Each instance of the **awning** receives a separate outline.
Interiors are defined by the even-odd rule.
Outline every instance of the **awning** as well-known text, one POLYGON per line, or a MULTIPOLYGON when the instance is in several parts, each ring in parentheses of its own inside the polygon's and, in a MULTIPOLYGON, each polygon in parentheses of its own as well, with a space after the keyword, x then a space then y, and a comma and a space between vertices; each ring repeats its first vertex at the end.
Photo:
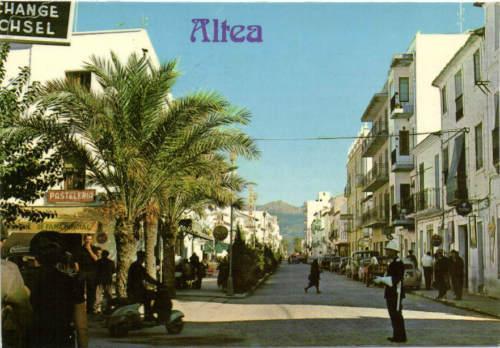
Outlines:
POLYGON ((463 133, 456 137, 454 144, 453 151, 453 155, 451 163, 446 180, 447 200, 448 204, 456 200, 456 193, 458 189, 458 177, 457 179, 458 172, 458 168, 464 152, 465 140, 465 134, 463 133))

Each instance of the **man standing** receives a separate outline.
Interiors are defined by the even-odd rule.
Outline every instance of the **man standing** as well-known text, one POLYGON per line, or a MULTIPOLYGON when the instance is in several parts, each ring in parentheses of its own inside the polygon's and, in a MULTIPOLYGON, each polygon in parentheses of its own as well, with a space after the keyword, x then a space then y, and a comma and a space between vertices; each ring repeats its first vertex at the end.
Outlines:
POLYGON ((422 261, 422 266, 424 271, 424 275, 425 281, 426 290, 430 290, 431 289, 433 268, 432 269, 433 263, 433 259, 430 252, 428 251, 422 258, 421 263, 422 261))
POLYGON ((84 243, 78 255, 77 261, 79 266, 80 274, 80 278, 85 284, 87 313, 92 314, 94 313, 94 308, 96 297, 97 268, 98 250, 93 244, 93 235, 87 234, 84 238, 84 243))
POLYGON ((392 259, 385 276, 375 278, 374 282, 385 284, 385 289, 384 294, 393 329, 393 336, 388 338, 389 341, 394 342, 406 342, 407 338, 405 329, 404 320, 402 313, 402 299, 405 297, 403 285, 404 271, 404 265, 398 256, 399 248, 399 242, 392 240, 387 243, 385 249, 388 257, 392 259))
POLYGON ((450 273, 452 281, 453 290, 455 294, 455 300, 461 300, 462 296, 463 287, 464 273, 464 261, 456 250, 452 250, 451 252, 450 269, 450 273))
POLYGON ((370 264, 367 266, 366 279, 366 285, 368 288, 372 281, 372 276, 374 272, 375 272, 378 265, 378 260, 376 256, 372 256, 370 260, 370 264))
POLYGON ((109 254, 109 251, 103 249, 101 257, 97 262, 97 299, 95 309, 98 312, 105 312, 107 308, 112 297, 112 278, 115 271, 115 263, 108 258, 109 254))
POLYGON ((439 291, 438 295, 436 299, 441 299, 446 296, 446 293, 449 288, 449 260, 444 255, 442 249, 438 249, 436 253, 435 274, 435 280, 439 291))

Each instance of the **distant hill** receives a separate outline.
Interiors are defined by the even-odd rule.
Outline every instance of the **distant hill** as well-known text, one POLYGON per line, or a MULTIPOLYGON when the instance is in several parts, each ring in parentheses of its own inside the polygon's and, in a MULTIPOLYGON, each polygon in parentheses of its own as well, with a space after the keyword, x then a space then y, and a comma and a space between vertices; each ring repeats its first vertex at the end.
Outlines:
POLYGON ((294 238, 304 238, 304 215, 302 207, 297 207, 280 200, 278 201, 274 201, 257 207, 258 210, 267 210, 269 213, 278 217, 280 228, 280 232, 284 239, 288 240, 289 248, 289 252, 293 252, 293 242, 294 238))

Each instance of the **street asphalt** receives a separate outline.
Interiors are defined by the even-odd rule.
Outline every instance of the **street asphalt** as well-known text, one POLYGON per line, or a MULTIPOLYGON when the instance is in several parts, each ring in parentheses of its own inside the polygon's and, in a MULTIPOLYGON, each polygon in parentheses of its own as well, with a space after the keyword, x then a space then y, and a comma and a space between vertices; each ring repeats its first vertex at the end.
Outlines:
MULTIPOLYGON (((174 308, 184 311, 186 324, 182 333, 178 335, 167 335, 163 326, 132 332, 125 338, 110 338, 106 329, 100 327, 99 323, 92 323, 90 333, 92 347, 209 346, 250 346, 254 347, 281 346, 397 346, 385 339, 393 334, 385 303, 382 288, 370 287, 341 275, 325 271, 321 274, 320 295, 312 288, 306 295, 304 291, 310 266, 301 264, 292 265, 282 264, 279 270, 266 281, 252 296, 242 299, 199 297, 174 301, 174 308)), ((408 294, 403 303, 408 340, 405 346, 500 346, 500 320, 465 310, 448 306, 425 298, 408 294)))

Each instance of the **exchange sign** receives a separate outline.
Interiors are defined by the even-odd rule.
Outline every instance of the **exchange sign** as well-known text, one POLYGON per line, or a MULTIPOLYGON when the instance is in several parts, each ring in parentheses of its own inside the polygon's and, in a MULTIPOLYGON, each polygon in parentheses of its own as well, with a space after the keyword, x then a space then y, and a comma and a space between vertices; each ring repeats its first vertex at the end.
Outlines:
POLYGON ((69 45, 72 29, 73 21, 74 1, 4 1, 0 0, 0 41, 21 42, 43 44, 58 44, 69 45))

